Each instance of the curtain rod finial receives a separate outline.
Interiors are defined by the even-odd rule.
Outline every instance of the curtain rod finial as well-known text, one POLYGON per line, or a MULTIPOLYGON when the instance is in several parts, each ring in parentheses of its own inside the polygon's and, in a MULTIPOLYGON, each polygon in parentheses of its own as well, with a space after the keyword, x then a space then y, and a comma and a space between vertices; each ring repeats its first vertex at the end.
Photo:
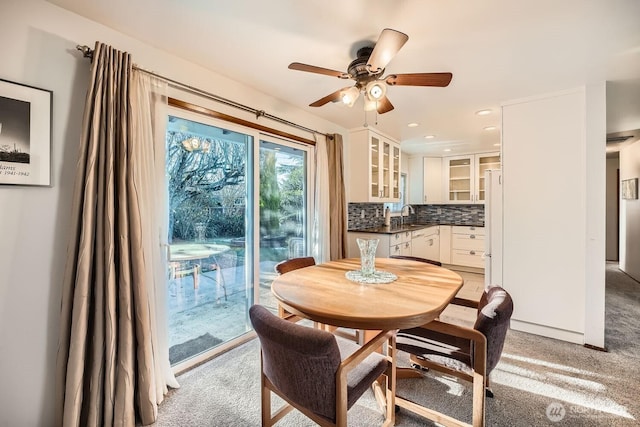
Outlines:
POLYGON ((84 58, 88 58, 93 59, 93 51, 89 46, 83 45, 78 45, 77 44, 76 49, 82 52, 84 58))

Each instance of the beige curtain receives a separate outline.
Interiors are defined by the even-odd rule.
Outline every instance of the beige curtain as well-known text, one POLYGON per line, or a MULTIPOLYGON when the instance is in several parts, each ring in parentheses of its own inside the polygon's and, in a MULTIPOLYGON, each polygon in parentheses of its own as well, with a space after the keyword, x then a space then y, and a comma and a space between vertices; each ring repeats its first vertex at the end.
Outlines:
POLYGON ((315 180, 314 221, 312 247, 312 254, 318 264, 330 261, 330 218, 329 201, 330 197, 329 188, 329 172, 327 150, 328 141, 326 137, 316 140, 315 151, 315 180))
POLYGON ((347 226, 344 181, 343 144, 342 136, 334 133, 332 141, 328 141, 327 146, 329 185, 329 211, 330 233, 330 260, 336 260, 346 257, 347 226))
POLYGON ((145 101, 138 96, 144 88, 133 76, 130 55, 96 42, 92 68, 92 78, 87 93, 79 158, 73 201, 72 223, 61 305, 61 322, 57 364, 56 425, 71 426, 134 426, 137 418, 140 423, 149 424, 155 421, 158 403, 167 384, 158 384, 159 358, 163 358, 154 335, 155 321, 153 281, 161 264, 157 225, 148 223, 148 213, 158 201, 149 196, 148 181, 158 173, 148 167, 154 162, 142 163, 140 157, 155 158, 153 139, 141 140, 143 121, 132 113, 145 101))

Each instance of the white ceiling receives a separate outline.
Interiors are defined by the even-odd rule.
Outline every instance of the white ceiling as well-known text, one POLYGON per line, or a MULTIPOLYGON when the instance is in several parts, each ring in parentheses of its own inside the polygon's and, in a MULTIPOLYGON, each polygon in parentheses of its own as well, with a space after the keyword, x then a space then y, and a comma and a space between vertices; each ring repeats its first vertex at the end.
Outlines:
POLYGON ((312 108, 308 104, 349 84, 334 77, 289 70, 288 64, 295 61, 345 72, 358 47, 375 41, 383 28, 393 28, 409 35, 409 40, 387 67, 385 74, 446 71, 454 73, 449 88, 391 86, 386 94, 396 109, 377 118, 370 112, 367 120, 370 125, 401 140, 403 151, 441 155, 446 147, 454 153, 495 150, 500 130, 486 131, 483 127, 500 125, 499 109, 501 102, 606 81, 614 82, 608 98, 608 133, 640 128, 640 0, 342 0, 244 0, 222 1, 200 0, 48 0, 53 3, 318 115, 347 128, 361 127, 366 120, 361 101, 351 109, 339 103, 312 108), (481 117, 473 113, 489 107, 494 113, 481 117), (419 127, 407 128, 409 122, 419 122, 419 127), (432 140, 423 139, 428 134, 436 135, 432 140))

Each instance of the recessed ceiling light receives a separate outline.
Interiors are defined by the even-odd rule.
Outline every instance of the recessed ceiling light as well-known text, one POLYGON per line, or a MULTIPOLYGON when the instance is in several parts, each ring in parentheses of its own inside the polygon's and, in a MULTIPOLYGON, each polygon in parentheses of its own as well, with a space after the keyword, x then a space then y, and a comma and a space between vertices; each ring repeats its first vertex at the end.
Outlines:
POLYGON ((420 124, 414 122, 413 123, 409 123, 408 126, 409 127, 416 127, 420 124))
POLYGON ((426 139, 431 139, 435 138, 435 135, 427 135, 423 137, 426 139))
POLYGON ((450 149, 445 149, 442 151, 446 152, 450 152, 452 150, 450 149))
POLYGON ((496 128, 496 126, 489 126, 482 128, 487 131, 495 130, 496 128))
POLYGON ((500 144, 502 143, 495 143, 493 145, 497 147, 502 145, 500 144))
POLYGON ((492 111, 489 109, 484 109, 476 112, 475 114, 481 116, 491 114, 492 111))

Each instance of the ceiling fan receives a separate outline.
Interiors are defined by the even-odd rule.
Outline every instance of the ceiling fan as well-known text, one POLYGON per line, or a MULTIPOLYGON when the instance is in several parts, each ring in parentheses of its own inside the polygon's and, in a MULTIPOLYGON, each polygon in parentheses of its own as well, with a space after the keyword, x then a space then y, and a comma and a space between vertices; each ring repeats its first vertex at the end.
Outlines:
POLYGON ((331 102, 341 101, 350 106, 354 104, 361 92, 364 92, 366 111, 376 110, 380 115, 395 109, 386 95, 387 86, 399 85, 404 86, 429 86, 444 87, 448 86, 452 78, 452 74, 447 72, 427 73, 392 74, 382 78, 386 66, 408 40, 408 36, 401 32, 388 28, 383 30, 374 46, 360 48, 357 52, 357 58, 348 65, 347 72, 343 72, 296 62, 291 63, 288 67, 290 69, 332 76, 342 79, 350 79, 355 80, 355 85, 342 88, 310 104, 313 107, 319 107, 331 102))

